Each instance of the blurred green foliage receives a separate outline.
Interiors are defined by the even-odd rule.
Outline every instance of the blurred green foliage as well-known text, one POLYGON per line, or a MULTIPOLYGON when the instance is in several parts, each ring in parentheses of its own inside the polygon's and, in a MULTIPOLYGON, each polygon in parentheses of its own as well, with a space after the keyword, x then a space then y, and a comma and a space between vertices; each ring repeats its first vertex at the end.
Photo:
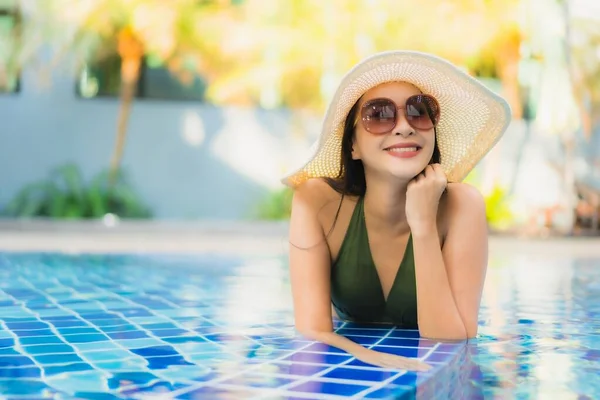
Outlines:
POLYGON ((504 230, 510 227, 514 222, 515 218, 510 207, 510 199, 506 190, 500 185, 494 185, 490 193, 484 195, 486 206, 486 214, 488 223, 490 227, 496 230, 504 230))
POLYGON ((109 187, 109 176, 108 171, 104 171, 95 176, 88 184, 85 183, 77 166, 70 164, 66 164, 52 170, 48 179, 32 183, 22 188, 3 210, 3 214, 12 217, 28 218, 37 217, 47 217, 55 219, 88 219, 101 218, 110 212, 122 218, 151 218, 151 212, 141 201, 129 185, 124 174, 120 171, 114 184, 109 187))
POLYGON ((284 220, 289 218, 291 214, 291 206, 293 194, 292 189, 286 187, 282 189, 271 191, 260 201, 257 207, 256 218, 263 220, 284 220))
MULTIPOLYGON (((511 227, 515 222, 515 216, 511 209, 511 199, 507 189, 503 186, 497 183, 496 183, 488 193, 483 193, 483 195, 486 207, 486 213, 487 221, 490 227, 495 230, 505 230, 511 227)), ((481 177, 479 168, 475 168, 464 180, 463 182, 471 185, 481 190, 481 177)))

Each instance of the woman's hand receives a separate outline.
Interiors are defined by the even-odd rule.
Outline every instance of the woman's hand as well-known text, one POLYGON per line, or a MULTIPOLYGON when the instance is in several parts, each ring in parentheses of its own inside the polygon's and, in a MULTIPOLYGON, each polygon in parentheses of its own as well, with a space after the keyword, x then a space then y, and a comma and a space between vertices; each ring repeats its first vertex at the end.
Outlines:
POLYGON ((364 348, 364 349, 353 355, 362 362, 384 368, 393 369, 398 369, 422 372, 428 371, 431 367, 431 366, 418 359, 405 357, 364 348))
POLYGON ((442 167, 438 164, 427 165, 424 171, 412 180, 408 185, 407 190, 406 211, 407 221, 413 234, 425 234, 436 228, 437 212, 440 198, 447 185, 447 179, 442 167))

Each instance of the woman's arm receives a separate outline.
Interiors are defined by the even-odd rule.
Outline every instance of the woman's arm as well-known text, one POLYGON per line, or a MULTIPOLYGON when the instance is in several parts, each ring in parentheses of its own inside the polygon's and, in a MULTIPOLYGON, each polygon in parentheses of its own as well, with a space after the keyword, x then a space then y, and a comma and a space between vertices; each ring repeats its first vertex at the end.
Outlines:
MULTIPOLYGON (((413 240, 417 289, 419 328, 422 336, 442 340, 463 340, 476 336, 479 307, 487 265, 487 225, 484 200, 476 189, 464 184, 454 184, 448 189, 445 213, 447 221, 448 230, 442 251, 435 217, 413 219, 413 240)), ((427 185, 435 186, 432 182, 436 177, 436 172, 433 168, 427 170, 425 177, 419 179, 413 190, 417 188, 424 192, 428 189, 427 185)), ((420 201, 427 205, 427 196, 421 196, 420 201)), ((441 170, 437 170, 438 178, 441 170)))
POLYGON ((338 334, 333 331, 330 289, 330 254, 324 231, 317 214, 326 203, 329 196, 324 195, 324 181, 309 181, 295 191, 292 202, 292 212, 290 222, 290 250, 289 259, 295 323, 298 332, 309 339, 318 341, 343 350, 364 362, 384 367, 420 370, 427 370, 429 366, 416 359, 402 357, 370 350, 338 334))

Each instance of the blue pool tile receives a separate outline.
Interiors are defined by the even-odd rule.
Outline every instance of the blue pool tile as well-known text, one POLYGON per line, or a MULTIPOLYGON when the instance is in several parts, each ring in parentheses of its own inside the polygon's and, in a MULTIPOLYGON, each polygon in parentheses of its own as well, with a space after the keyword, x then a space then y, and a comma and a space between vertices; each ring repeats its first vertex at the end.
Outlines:
POLYGON ((600 362, 600 349, 589 349, 585 354, 583 357, 585 359, 591 361, 600 362))
POLYGON ((368 399, 410 400, 418 398, 416 390, 414 387, 408 387, 393 385, 387 385, 384 387, 376 390, 363 396, 363 398, 368 399))
POLYGON ((193 330, 204 328, 202 329, 210 328, 214 328, 218 326, 209 321, 205 320, 200 320, 196 318, 196 319, 184 321, 180 321, 181 325, 188 329, 195 329, 193 330))
POLYGON ((352 368, 338 367, 333 370, 322 376, 324 377, 351 380, 355 380, 372 381, 379 382, 393 377, 399 373, 396 371, 387 371, 379 369, 370 369, 352 368))
POLYGON ((376 334, 381 337, 391 330, 395 328, 393 325, 383 324, 365 324, 354 322, 347 322, 343 324, 344 328, 353 329, 364 329, 375 332, 379 332, 376 334))
POLYGON ((14 339, 10 338, 11 339, 4 338, 6 339, 0 339, 0 348, 9 348, 13 346, 14 346, 14 339))
POLYGON ((131 358, 119 360, 113 360, 97 362, 96 361, 92 362, 95 367, 107 371, 147 371, 148 362, 142 358, 137 358, 131 358))
POLYGON ((436 348, 436 352, 454 352, 465 347, 467 343, 442 343, 436 348))
POLYGON ((450 360, 455 357, 455 354, 451 353, 442 353, 434 352, 427 357, 426 361, 429 362, 446 362, 450 360))
POLYGON ((25 351, 29 354, 33 355, 40 354, 45 354, 68 353, 74 353, 75 351, 73 347, 65 344, 53 344, 49 345, 42 345, 28 346, 24 346, 25 351))
MULTIPOLYGON (((284 339, 271 339, 263 342, 277 349, 282 350, 300 350, 313 351, 320 352, 317 347, 313 347, 312 344, 319 345, 322 343, 294 340, 284 339), (316 350, 307 350, 310 348, 314 348, 316 350)), ((324 350, 327 346, 323 344, 322 347, 324 350)), ((339 351, 336 352, 339 353, 339 351)))
POLYGON ((15 348, 11 347, 0 347, 0 360, 1 358, 1 357, 9 355, 20 355, 20 354, 15 348))
POLYGON ((141 324, 141 326, 145 329, 149 330, 168 329, 179 329, 177 326, 172 323, 168 323, 162 322, 164 323, 157 323, 141 324))
POLYGON ((115 332, 107 333, 107 337, 108 336, 113 339, 117 340, 136 339, 145 338, 149 338, 149 337, 145 332, 141 331, 126 331, 124 332, 115 332))
POLYGON ((20 337, 19 342, 23 345, 38 345, 59 344, 66 344, 63 340, 56 336, 42 336, 40 337, 20 337))
POLYGON ((123 319, 119 318, 104 318, 102 319, 90 320, 95 326, 100 327, 114 326, 127 325, 129 324, 129 322, 123 319))
POLYGON ((27 289, 23 288, 24 289, 14 288, 3 288, 4 292, 5 292, 11 296, 19 299, 32 298, 40 298, 41 296, 40 294, 35 291, 31 289, 27 289))
POLYGON ((420 338, 420 334, 418 330, 397 329, 393 329, 390 333, 388 337, 395 338, 420 338))
MULTIPOLYGON (((100 321, 97 320, 110 321, 110 320, 117 321, 123 321, 124 324, 125 322, 119 316, 113 313, 105 313, 99 312, 87 313, 83 313, 82 311, 81 316, 86 320, 94 321, 93 323, 96 325, 100 325, 100 321)), ((119 323, 114 323, 117 324, 119 323)))
POLYGON ((14 331, 15 335, 22 337, 43 336, 54 336, 54 333, 49 329, 41 329, 39 330, 34 330, 28 331, 26 330, 14 331))
POLYGON ((66 365, 54 366, 49 366, 44 368, 46 376, 52 375, 59 374, 67 372, 77 372, 93 370, 92 366, 86 363, 71 363, 66 365))
POLYGON ((141 338, 137 339, 136 338, 132 339, 117 339, 111 342, 125 348, 129 349, 133 349, 147 347, 157 346, 165 344, 161 340, 154 338, 141 338))
POLYGON ((177 399, 188 400, 215 399, 242 399, 251 398, 254 393, 255 397, 258 393, 241 388, 239 389, 220 388, 212 387, 202 387, 188 392, 177 397, 177 399))
POLYGON ((379 338, 385 335, 389 330, 372 329, 350 328, 341 328, 336 330, 336 334, 337 333, 344 336, 370 336, 379 338))
POLYGON ((151 331, 153 335, 154 335, 158 337, 169 337, 185 335, 189 335, 192 334, 188 331, 183 329, 153 329, 149 331, 151 331))
MULTIPOLYGON (((138 387, 132 389, 128 389, 120 390, 119 394, 123 395, 129 398, 137 394, 150 396, 155 395, 159 395, 164 397, 169 398, 168 393, 181 389, 189 387, 189 385, 185 384, 167 382, 163 381, 158 381, 160 382, 155 382, 149 385, 138 387)), ((177 399, 190 398, 186 397, 178 396, 177 399)), ((190 397, 199 400, 199 397, 190 397)), ((217 397, 214 397, 210 399, 217 399, 217 397)))
POLYGON ((38 363, 46 365, 51 364, 64 364, 80 362, 84 362, 78 355, 73 353, 74 354, 58 354, 38 355, 33 357, 38 363))
POLYGON ((115 372, 107 381, 109 389, 117 389, 124 386, 140 385, 144 385, 156 380, 160 380, 157 376, 149 372, 115 372))
POLYGON ((176 344, 195 343, 207 343, 209 342, 205 339, 198 336, 179 336, 177 337, 170 337, 160 338, 164 341, 168 343, 176 344))
POLYGON ((33 379, 19 379, 15 378, 15 379, 0 380, 0 393, 4 396, 31 396, 28 398, 47 398, 56 392, 42 381, 33 379))
POLYGON ((295 363, 271 362, 260 366, 256 371, 263 373, 274 373, 284 375, 289 375, 306 377, 313 376, 331 367, 326 365, 303 364, 295 363))
POLYGON ((84 323, 84 322, 71 315, 69 316, 51 316, 43 317, 42 319, 47 322, 54 324, 55 322, 66 321, 68 322, 75 321, 79 323, 84 323))
POLYGON ((119 313, 127 317, 131 317, 135 316, 138 317, 149 316, 153 316, 154 314, 142 308, 134 308, 130 309, 125 309, 119 310, 119 313))
POLYGON ((437 343, 433 341, 426 339, 414 339, 392 338, 387 338, 383 340, 378 344, 385 346, 406 347, 432 347, 437 343))
POLYGON ((13 322, 7 322, 6 324, 8 328, 8 329, 16 331, 17 330, 28 330, 47 329, 49 328, 48 324, 41 322, 27 322, 23 323, 13 322))
POLYGON ((83 357, 91 362, 100 362, 110 360, 125 359, 133 357, 136 355, 126 350, 116 348, 118 349, 114 349, 105 351, 99 351, 95 350, 89 351, 84 351, 81 353, 82 357, 83 357))
POLYGON ((354 359, 349 362, 343 365, 355 367, 360 367, 375 368, 377 367, 371 364, 368 364, 364 362, 357 359, 354 359))
POLYGON ((403 374, 397 378, 393 379, 390 383, 395 385, 406 386, 415 386, 417 383, 427 379, 431 376, 431 374, 409 371, 408 371, 403 374))
POLYGON ((139 304, 155 310, 171 309, 173 307, 164 302, 158 300, 146 299, 139 299, 133 298, 129 300, 131 300, 139 304))
POLYGON ((378 351, 398 355, 405 357, 413 357, 411 358, 419 357, 426 354, 430 349, 420 349, 416 347, 411 348, 407 347, 380 346, 373 346, 372 349, 378 351))
POLYGON ((70 335, 89 334, 100 333, 98 330, 91 326, 87 326, 89 327, 75 327, 61 328, 57 328, 58 332, 62 335, 70 335))
POLYGON ((244 335, 243 335, 221 334, 208 334, 210 335, 205 335, 204 337, 211 341, 218 342, 239 342, 246 341, 249 339, 244 335))
POLYGON ((338 364, 348 360, 352 357, 349 355, 310 353, 298 352, 282 360, 286 361, 297 362, 320 364, 338 364))
MULTIPOLYGON (((14 317, 10 316, 6 317, 6 316, 1 319, 6 322, 29 323, 34 322, 39 322, 39 321, 35 316, 31 315, 32 316, 18 317, 14 317)), ((17 308, 25 315, 27 315, 26 311, 24 310, 20 307, 17 308)))
POLYGON ((123 398, 119 396, 108 393, 88 392, 76 392, 74 396, 75 400, 84 400, 82 399, 89 400, 122 400, 123 398))
POLYGON ((87 323, 83 321, 76 319, 67 319, 63 320, 59 320, 51 321, 50 323, 56 327, 59 328, 82 327, 87 327, 91 326, 87 323))
POLYGON ((359 344, 364 345, 371 345, 381 340, 379 337, 356 336, 353 335, 348 335, 345 337, 359 344))
POLYGON ((106 333, 111 332, 122 332, 135 330, 139 330, 139 328, 134 325, 128 324, 126 325, 106 326, 100 327, 101 331, 106 333))
POLYGON ((271 375, 267 375, 259 374, 247 373, 249 374, 242 374, 220 382, 220 384, 227 385, 232 385, 248 387, 277 388, 291 383, 298 379, 291 378, 275 377, 271 375))
POLYGON ((0 360, 0 379, 8 379, 37 378, 41 378, 41 371, 38 367, 34 366, 30 367, 22 367, 18 368, 10 367, 1 367, 2 364, 0 360))
POLYGON ((318 394, 322 393, 326 394, 342 396, 353 396, 360 392, 369 388, 369 386, 358 385, 315 381, 310 381, 298 385, 292 386, 287 389, 288 391, 318 394))
POLYGON ((111 339, 106 336, 102 334, 78 334, 74 335, 63 335, 64 339, 69 343, 73 344, 80 343, 86 343, 97 342, 108 341, 111 339))
POLYGON ((136 349, 132 349, 131 352, 145 357, 152 356, 162 356, 179 355, 179 353, 173 348, 169 346, 156 346, 152 347, 149 347, 136 349))
POLYGON ((195 365, 185 360, 182 356, 178 355, 178 356, 151 357, 146 357, 147 362, 148 361, 150 369, 160 369, 167 368, 172 365, 195 365))

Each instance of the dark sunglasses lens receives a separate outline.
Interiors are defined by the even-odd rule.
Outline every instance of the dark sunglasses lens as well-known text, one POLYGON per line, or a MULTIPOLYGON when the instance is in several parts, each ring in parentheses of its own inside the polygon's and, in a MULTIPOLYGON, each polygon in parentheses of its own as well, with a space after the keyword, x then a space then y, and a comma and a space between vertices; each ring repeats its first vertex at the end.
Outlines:
POLYGON ((394 128, 396 121, 396 114, 397 110, 395 105, 392 101, 385 99, 378 99, 365 103, 362 109, 361 116, 365 129, 369 132, 377 134, 388 132, 394 128))
POLYGON ((411 97, 407 100, 405 112, 406 113, 406 117, 410 125, 417 129, 431 129, 436 125, 439 119, 439 106, 437 102, 433 97, 425 95, 419 95, 411 97))

